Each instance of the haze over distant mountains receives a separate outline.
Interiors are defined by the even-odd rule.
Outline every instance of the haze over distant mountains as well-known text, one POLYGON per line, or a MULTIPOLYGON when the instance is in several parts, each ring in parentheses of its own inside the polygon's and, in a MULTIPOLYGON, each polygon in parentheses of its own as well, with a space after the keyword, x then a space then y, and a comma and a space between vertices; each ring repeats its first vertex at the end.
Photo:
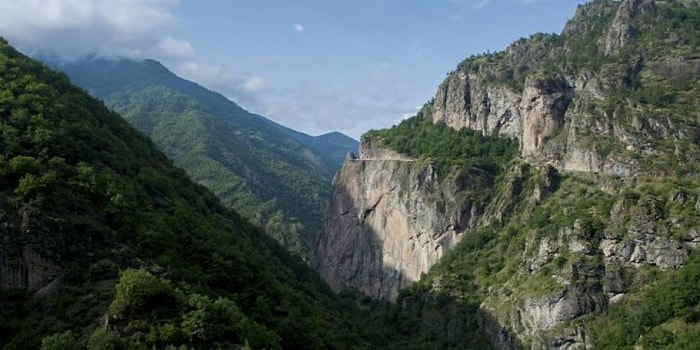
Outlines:
POLYGON ((326 289, 313 272, 250 222, 225 206, 207 189, 193 181, 140 132, 85 91, 71 84, 67 77, 15 51, 7 42, 0 38, 0 209, 0 349, 68 349, 227 348, 324 348, 357 342, 335 297, 326 289))
POLYGON ((209 188, 227 204, 261 226, 284 246, 307 258, 322 222, 322 212, 333 174, 340 166, 347 152, 357 150, 358 142, 338 132, 313 137, 291 129, 258 115, 250 113, 223 96, 176 76, 161 64, 152 60, 137 61, 125 59, 118 60, 93 59, 70 63, 49 62, 55 67, 67 73, 74 83, 84 88, 123 116, 133 125, 152 138, 155 144, 191 175, 193 179, 209 188))

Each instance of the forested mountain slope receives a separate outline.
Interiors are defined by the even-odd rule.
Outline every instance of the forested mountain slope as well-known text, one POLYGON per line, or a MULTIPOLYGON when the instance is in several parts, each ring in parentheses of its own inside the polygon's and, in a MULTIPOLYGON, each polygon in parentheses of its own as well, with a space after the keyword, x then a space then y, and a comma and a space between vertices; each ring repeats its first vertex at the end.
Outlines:
POLYGON ((341 134, 332 134, 315 137, 300 133, 248 112, 223 96, 208 90, 192 82, 179 78, 156 61, 110 60, 95 59, 70 63, 50 63, 55 67, 67 73, 74 83, 86 89, 94 96, 103 100, 107 106, 124 116, 130 123, 149 136, 160 149, 173 159, 176 165, 186 170, 194 180, 210 189, 226 204, 257 224, 284 246, 306 258, 319 230, 331 176, 339 167, 346 152, 357 149, 357 142, 341 134))
POLYGON ((146 138, 118 115, 69 82, 68 78, 19 53, 0 39, 0 349, 92 349, 235 348, 249 345, 253 348, 345 348, 362 343, 339 309, 335 298, 299 258, 293 256, 235 212, 223 206, 211 192, 191 180, 146 138))
POLYGON ((190 180, 145 138, 108 109, 68 83, 67 78, 23 57, 3 42, 0 46, 0 290, 0 346, 7 349, 44 348, 237 348, 474 349, 494 348, 509 349, 695 349, 700 337, 700 198, 698 116, 700 97, 700 4, 696 1, 598 0, 581 5, 560 36, 540 34, 518 41, 502 52, 470 57, 457 66, 418 115, 390 129, 370 132, 363 137, 360 157, 348 157, 333 184, 328 215, 312 264, 340 295, 334 295, 320 286, 316 276, 246 221, 219 203, 214 195, 190 180), (345 286, 393 303, 354 297, 345 286))
POLYGON ((572 349, 696 349, 700 335, 700 190, 700 1, 596 0, 580 6, 561 34, 537 34, 517 41, 501 52, 471 56, 450 73, 418 115, 390 129, 369 132, 362 137, 359 158, 349 157, 335 179, 329 209, 312 264, 334 289, 354 288, 371 297, 395 301, 397 306, 372 315, 375 323, 395 327, 399 346, 416 349, 427 344, 440 348, 483 348, 486 337, 495 348, 572 349))

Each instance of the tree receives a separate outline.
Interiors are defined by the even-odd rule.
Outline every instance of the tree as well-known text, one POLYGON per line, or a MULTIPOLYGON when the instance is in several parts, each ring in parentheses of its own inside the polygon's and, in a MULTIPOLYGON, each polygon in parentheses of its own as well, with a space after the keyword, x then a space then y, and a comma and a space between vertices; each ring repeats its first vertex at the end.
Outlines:
POLYGON ((79 348, 78 343, 70 330, 61 333, 57 333, 43 338, 41 344, 41 350, 73 350, 79 348))

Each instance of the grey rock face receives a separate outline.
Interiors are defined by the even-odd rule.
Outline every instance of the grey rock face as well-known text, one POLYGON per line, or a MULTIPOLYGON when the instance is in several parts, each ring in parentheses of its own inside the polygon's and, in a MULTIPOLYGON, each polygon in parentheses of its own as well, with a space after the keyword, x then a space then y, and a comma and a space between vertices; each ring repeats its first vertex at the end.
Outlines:
POLYGON ((560 292, 546 297, 525 299, 521 309, 522 324, 528 334, 535 334, 538 332, 550 330, 561 323, 572 319, 583 314, 595 311, 599 306, 598 301, 591 298, 590 294, 572 287, 568 287, 560 292))
POLYGON ((435 97, 433 118, 435 122, 442 121, 452 128, 459 129, 465 127, 488 134, 496 134, 513 137, 519 136, 521 132, 520 124, 522 115, 520 107, 521 95, 504 86, 494 86, 488 82, 488 78, 477 74, 469 74, 459 70, 446 79, 439 87, 435 97))
POLYGON ((528 157, 537 153, 547 138, 551 137, 560 130, 564 122, 564 115, 573 97, 572 92, 573 90, 565 80, 535 80, 528 82, 523 94, 522 107, 524 111, 524 115, 522 123, 521 149, 523 157, 528 157))
POLYGON ((584 227, 578 219, 569 227, 560 228, 557 236, 544 236, 535 230, 528 232, 523 256, 518 272, 513 279, 493 290, 481 306, 484 329, 498 348, 507 349, 518 349, 518 344, 527 343, 532 349, 591 349, 585 324, 576 323, 582 317, 590 317, 606 309, 609 305, 624 300, 635 280, 639 281, 638 271, 641 267, 668 270, 680 268, 685 264, 700 237, 698 229, 683 222, 681 218, 667 214, 668 208, 696 203, 697 193, 691 195, 682 191, 678 191, 664 199, 647 194, 635 200, 623 199, 613 205, 610 215, 610 222, 605 223, 605 232, 597 245, 593 245, 594 241, 582 239, 584 227), (532 277, 537 281, 533 286, 526 283, 532 277))
MULTIPOLYGON (((317 242, 315 257, 312 265, 333 289, 354 288, 374 298, 394 301, 400 289, 417 280, 451 248, 459 241, 461 233, 474 214, 466 203, 457 203, 452 196, 454 190, 440 184, 431 165, 409 160, 381 159, 348 159, 335 178, 323 230, 317 242)), ((369 154, 378 155, 376 148, 369 154)))
POLYGON ((606 55, 615 54, 631 40, 635 39, 639 34, 639 30, 631 24, 632 19, 641 12, 648 13, 656 13, 656 6, 653 1, 635 0, 625 0, 619 7, 612 24, 609 29, 604 44, 604 51, 606 55))
MULTIPOLYGON (((618 62, 612 61, 594 69, 580 69, 565 73, 558 69, 536 67, 538 62, 552 60, 559 65, 566 65, 564 53, 572 47, 553 44, 558 39, 536 34, 529 39, 521 39, 496 56, 478 57, 467 60, 445 79, 436 92, 431 112, 432 119, 457 129, 465 127, 487 134, 518 138, 521 143, 521 155, 533 163, 552 165, 562 171, 577 171, 626 176, 656 171, 644 166, 658 157, 658 140, 693 142, 689 137, 693 131, 662 115, 651 113, 637 102, 624 97, 612 104, 612 96, 619 96, 621 91, 632 91, 644 85, 643 79, 664 79, 669 76, 681 81, 689 76, 696 76, 699 68, 697 60, 688 55, 672 58, 657 58, 652 55, 640 53, 618 62)), ((645 28, 645 19, 655 18, 658 11, 656 3, 651 0, 626 0, 619 2, 596 2, 580 7, 575 18, 569 21, 562 36, 580 36, 587 31, 600 32, 599 40, 595 44, 600 55, 615 56, 623 48, 634 43, 645 28), (610 18, 610 22, 596 22, 590 18, 610 18)), ((689 157, 684 150, 677 150, 673 156, 681 164, 689 157)))
POLYGON ((2 204, 0 211, 0 238, 0 291, 15 289, 24 289, 30 292, 35 292, 44 287, 59 276, 62 271, 61 260, 61 255, 64 250, 64 242, 54 233, 56 229, 52 222, 48 221, 29 207, 22 208, 14 214, 12 209, 2 204))
MULTIPOLYGON (((546 34, 520 40, 498 55, 477 57, 466 61, 440 85, 425 115, 456 129, 467 127, 485 134, 519 138, 524 163, 508 169, 500 180, 498 192, 482 209, 455 199, 459 190, 444 179, 436 179, 427 165, 412 161, 375 143, 365 142, 360 160, 349 160, 336 178, 329 214, 317 247, 315 266, 333 288, 354 287, 374 297, 392 300, 399 289, 416 280, 471 228, 507 224, 514 214, 526 219, 558 189, 559 172, 591 181, 578 188, 598 188, 612 197, 599 231, 584 233, 584 217, 578 217, 563 226, 540 231, 524 225, 525 247, 522 256, 509 256, 519 263, 510 279, 490 287, 480 310, 480 322, 497 348, 514 349, 525 343, 536 349, 591 349, 585 321, 626 297, 634 287, 639 268, 677 269, 686 262, 692 249, 700 246, 700 229, 683 217, 692 206, 700 214, 700 195, 680 191, 667 199, 646 195, 620 201, 620 188, 646 193, 634 185, 639 178, 671 174, 655 161, 671 158, 677 164, 697 162, 697 154, 679 149, 679 145, 693 143, 694 127, 682 123, 683 116, 670 117, 652 105, 623 95, 648 79, 682 78, 700 73, 700 61, 690 55, 657 59, 643 53, 627 56, 622 62, 607 61, 596 68, 537 70, 527 71, 538 63, 571 47, 550 45, 546 34), (511 78, 521 69, 529 72, 518 82, 511 78)), ((646 24, 638 18, 656 14, 658 5, 652 0, 596 1, 579 7, 576 17, 568 22, 562 36, 575 36, 587 31, 598 33, 592 42, 596 52, 613 58, 635 42, 646 24), (585 19, 604 18, 603 23, 585 19)), ((563 201, 578 201, 575 195, 563 201)), ((589 208, 588 214, 600 208, 589 208)))
POLYGON ((405 155, 399 153, 391 149, 380 146, 379 141, 371 138, 363 137, 360 144, 360 154, 359 158, 366 160, 396 160, 411 161, 412 159, 405 155))
MULTIPOLYGON (((492 222, 501 222, 508 219, 517 198, 521 197, 527 201, 529 206, 535 206, 552 192, 555 185, 556 172, 552 167, 533 170, 528 167, 514 166, 508 171, 506 190, 483 209, 473 202, 470 196, 459 196, 462 190, 475 188, 482 185, 469 183, 469 174, 439 179, 432 166, 419 161, 392 159, 357 159, 349 157, 335 178, 323 228, 316 245, 315 257, 311 264, 334 290, 353 288, 377 299, 394 300, 401 289, 418 280, 449 250, 461 240, 465 231, 492 222), (536 177, 530 192, 523 194, 522 182, 534 171, 542 174, 536 177)), ((362 145, 363 154, 381 155, 386 153, 369 145, 362 145)))
POLYGON ((639 146, 640 140, 632 138, 621 126, 595 121, 585 110, 590 105, 589 100, 602 101, 606 98, 606 85, 599 80, 585 77, 528 78, 522 92, 505 85, 491 83, 486 74, 457 71, 445 80, 438 89, 435 97, 432 118, 436 122, 443 122, 456 129, 465 127, 491 134, 521 139, 521 155, 535 163, 550 164, 561 170, 572 171, 598 172, 625 176, 638 169, 634 159, 617 155, 605 155, 591 147, 590 134, 596 134, 608 137, 631 149, 639 146), (558 135, 564 135, 556 140, 551 140, 558 135))
MULTIPOLYGON (((681 267, 688 259, 690 250, 695 247, 694 242, 700 239, 700 232, 696 229, 683 230, 683 236, 676 237, 672 234, 677 226, 681 226, 680 218, 667 219, 664 213, 664 205, 670 205, 650 196, 644 196, 635 203, 620 201, 613 207, 611 215, 629 223, 627 225, 609 230, 599 245, 605 259, 609 263, 615 260, 627 265, 637 267, 644 265, 656 266, 663 269, 673 269, 681 267)), ((686 200, 678 197, 671 198, 666 202, 684 201, 686 200)))
POLYGON ((613 54, 623 47, 630 40, 634 38, 637 34, 636 30, 630 25, 630 20, 634 15, 638 7, 641 0, 625 0, 625 2, 620 6, 611 26, 608 31, 608 34, 604 44, 605 48, 605 54, 608 55, 613 54))

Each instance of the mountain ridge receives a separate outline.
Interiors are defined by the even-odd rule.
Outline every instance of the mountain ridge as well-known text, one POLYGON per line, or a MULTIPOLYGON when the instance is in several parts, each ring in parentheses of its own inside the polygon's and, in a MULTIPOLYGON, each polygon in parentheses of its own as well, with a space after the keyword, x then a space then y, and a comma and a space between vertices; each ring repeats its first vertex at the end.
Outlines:
POLYGON ((236 212, 224 206, 209 190, 193 181, 145 136, 85 91, 71 84, 67 76, 17 52, 4 39, 0 39, 0 182, 0 346, 4 349, 74 349, 199 347, 210 348, 324 348, 355 344, 350 327, 335 297, 299 257, 295 257, 236 212))
POLYGON ((154 139, 155 143, 198 181, 214 191, 224 202, 261 226, 282 244, 303 257, 308 257, 319 228, 325 195, 332 174, 342 161, 341 155, 358 146, 348 137, 338 144, 304 134, 247 111, 220 94, 206 89, 195 83, 178 77, 157 61, 109 60, 100 59, 73 63, 52 64, 68 74, 71 79, 127 118, 131 123, 154 139))

